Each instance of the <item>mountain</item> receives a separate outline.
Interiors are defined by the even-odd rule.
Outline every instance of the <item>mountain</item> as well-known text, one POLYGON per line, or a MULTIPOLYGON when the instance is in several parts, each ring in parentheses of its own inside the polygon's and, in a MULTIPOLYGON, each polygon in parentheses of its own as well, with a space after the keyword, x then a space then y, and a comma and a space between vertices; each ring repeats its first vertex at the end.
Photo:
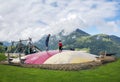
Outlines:
MULTIPOLYGON (((80 50, 81 49, 85 49, 89 50, 90 53, 98 55, 102 52, 112 53, 116 53, 118 56, 120 53, 120 38, 116 36, 112 35, 100 34, 95 35, 91 35, 79 29, 77 29, 71 33, 67 35, 64 34, 64 30, 57 34, 50 37, 49 45, 49 49, 58 49, 58 41, 61 40, 62 40, 63 45, 64 45, 63 49, 76 49, 80 50)), ((46 36, 44 36, 44 37, 39 40, 39 41, 34 44, 42 50, 45 50, 45 42, 46 36)))
MULTIPOLYGON (((120 56, 120 37, 115 36, 113 35, 99 34, 95 35, 91 35, 79 29, 77 29, 72 32, 73 33, 67 34, 65 33, 63 29, 60 33, 59 33, 55 35, 52 35, 50 36, 49 47, 50 50, 58 49, 58 41, 61 40, 63 44, 63 49, 66 50, 72 49, 79 50, 83 49, 89 51, 89 53, 95 54, 98 55, 103 52, 111 53, 115 53, 118 56, 120 56)), ((41 50, 45 50, 45 41, 47 36, 45 35, 44 37, 39 40, 39 41, 34 43, 34 45, 41 49, 41 50)), ((12 45, 8 42, 1 42, 0 45, 1 43, 0 48, 0 52, 4 52, 5 51, 5 47, 8 46, 12 45)))
MULTIPOLYGON (((65 45, 66 44, 66 47, 63 48, 69 48, 70 48, 71 45, 72 48, 73 44, 74 43, 75 43, 77 38, 79 38, 83 36, 89 36, 91 35, 79 29, 77 29, 71 33, 67 35, 64 33, 64 30, 59 33, 55 35, 53 35, 50 37, 49 46, 50 49, 57 49, 58 47, 58 41, 61 40, 63 41, 61 42, 65 45), (69 47, 68 47, 67 46, 67 44, 70 44, 69 47)), ((35 43, 36 46, 43 50, 45 50, 45 40, 47 36, 44 36, 44 37, 39 40, 39 41, 35 43)))
POLYGON ((2 42, 4 46, 10 46, 12 44, 10 42, 4 41, 2 42))
POLYGON ((114 36, 116 35, 112 35, 111 34, 110 39, 119 44, 120 44, 120 37, 114 36))
MULTIPOLYGON (((75 44, 76 44, 75 47, 83 48, 87 48, 91 51, 89 52, 95 54, 100 54, 100 52, 115 53, 118 55, 120 54, 120 42, 118 43, 119 42, 115 39, 113 39, 113 36, 111 36, 104 34, 97 34, 99 35, 95 35, 87 37, 78 38, 75 44)), ((115 36, 118 38, 120 37, 115 36)))

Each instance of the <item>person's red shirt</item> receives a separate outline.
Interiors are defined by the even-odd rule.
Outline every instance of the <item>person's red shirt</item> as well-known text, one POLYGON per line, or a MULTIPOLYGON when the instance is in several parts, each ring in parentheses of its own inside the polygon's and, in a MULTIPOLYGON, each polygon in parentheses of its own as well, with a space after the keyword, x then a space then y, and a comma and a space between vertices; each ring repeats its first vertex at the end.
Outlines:
POLYGON ((58 42, 60 43, 57 45, 62 46, 62 42, 58 42))

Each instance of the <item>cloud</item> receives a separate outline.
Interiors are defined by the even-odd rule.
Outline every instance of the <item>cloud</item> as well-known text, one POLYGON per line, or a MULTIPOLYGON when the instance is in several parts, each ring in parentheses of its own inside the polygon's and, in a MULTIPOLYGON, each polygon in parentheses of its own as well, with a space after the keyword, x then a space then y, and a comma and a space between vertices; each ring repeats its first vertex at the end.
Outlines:
POLYGON ((67 17, 61 18, 59 21, 52 23, 48 29, 47 33, 57 34, 62 31, 64 30, 64 34, 66 35, 70 33, 75 30, 75 29, 80 28, 80 29, 85 27, 84 21, 78 16, 75 14, 68 14, 67 17), (52 29, 52 30, 51 31, 51 29, 52 29))
POLYGON ((104 21, 101 26, 100 24, 98 28, 101 32, 102 33, 103 33, 111 35, 119 35, 120 31, 120 29, 117 23, 118 22, 112 21, 105 23, 104 21), (103 25, 103 23, 104 23, 104 24, 103 25))
MULTIPOLYGON (((24 39, 30 37, 32 37, 34 41, 35 41, 39 40, 42 36, 49 33, 54 34, 58 33, 62 30, 64 29, 66 34, 68 34, 77 28, 79 28, 87 32, 89 28, 93 27, 93 29, 96 27, 100 33, 115 34, 119 36, 120 36, 120 30, 119 32, 120 27, 119 22, 120 19, 116 19, 117 17, 115 16, 119 16, 120 13, 119 12, 120 10, 119 1, 114 1, 116 0, 111 1, 103 0, 19 0, 21 1, 15 0, 0 0, 0 40, 5 41, 9 41, 13 40, 24 39), (106 19, 110 19, 111 20, 106 20, 106 19)), ((92 30, 90 33, 92 34, 92 30)))

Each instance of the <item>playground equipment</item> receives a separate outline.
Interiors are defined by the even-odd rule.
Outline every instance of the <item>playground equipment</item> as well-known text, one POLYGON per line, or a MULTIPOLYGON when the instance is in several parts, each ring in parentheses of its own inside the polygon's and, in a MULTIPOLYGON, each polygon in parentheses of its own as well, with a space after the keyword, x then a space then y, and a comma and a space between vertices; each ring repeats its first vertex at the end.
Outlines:
MULTIPOLYGON (((13 41, 11 42, 11 46, 8 48, 7 53, 8 59, 8 63, 11 63, 12 60, 16 58, 19 58, 20 63, 23 63, 24 57, 22 60, 21 57, 26 55, 29 54, 35 53, 41 51, 40 49, 33 44, 32 39, 33 38, 29 38, 25 40, 13 41)), ((17 61, 18 61, 18 60, 17 59, 17 61)))

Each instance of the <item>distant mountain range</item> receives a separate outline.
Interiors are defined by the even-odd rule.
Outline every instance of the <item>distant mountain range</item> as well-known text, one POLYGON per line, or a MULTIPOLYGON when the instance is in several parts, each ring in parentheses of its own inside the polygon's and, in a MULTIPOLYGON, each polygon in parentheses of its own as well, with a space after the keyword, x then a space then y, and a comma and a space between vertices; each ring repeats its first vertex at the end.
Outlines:
MULTIPOLYGON (((98 55, 102 52, 112 53, 116 53, 117 56, 120 56, 120 37, 115 36, 113 35, 99 34, 95 35, 91 35, 79 29, 74 30, 72 33, 71 33, 67 35, 65 34, 64 30, 57 34, 56 35, 52 35, 50 36, 49 47, 50 50, 58 49, 58 41, 61 40, 63 44, 63 49, 66 50, 72 49, 77 50, 85 50, 89 52, 90 53, 98 55)), ((33 44, 36 45, 39 49, 44 50, 45 50, 45 40, 47 36, 42 37, 39 41, 38 41, 33 44)), ((12 43, 6 42, 2 42, 4 46, 10 46, 11 44, 12 43)))
POLYGON ((10 46, 12 44, 10 42, 4 41, 2 42, 4 46, 10 46))
MULTIPOLYGON (((69 34, 70 35, 65 35, 64 32, 64 30, 57 34, 50 37, 49 45, 49 49, 58 49, 58 41, 61 40, 62 40, 62 42, 64 46, 63 48, 66 49, 78 49, 76 50, 85 49, 89 51, 89 52, 93 54, 97 54, 97 55, 101 52, 107 51, 105 52, 110 53, 117 53, 115 54, 120 55, 120 37, 115 36, 113 35, 99 34, 95 35, 91 35, 79 29, 76 29, 76 30, 69 34)), ((45 42, 46 36, 44 36, 44 37, 39 40, 39 41, 34 44, 42 50, 45 50, 45 42)))

